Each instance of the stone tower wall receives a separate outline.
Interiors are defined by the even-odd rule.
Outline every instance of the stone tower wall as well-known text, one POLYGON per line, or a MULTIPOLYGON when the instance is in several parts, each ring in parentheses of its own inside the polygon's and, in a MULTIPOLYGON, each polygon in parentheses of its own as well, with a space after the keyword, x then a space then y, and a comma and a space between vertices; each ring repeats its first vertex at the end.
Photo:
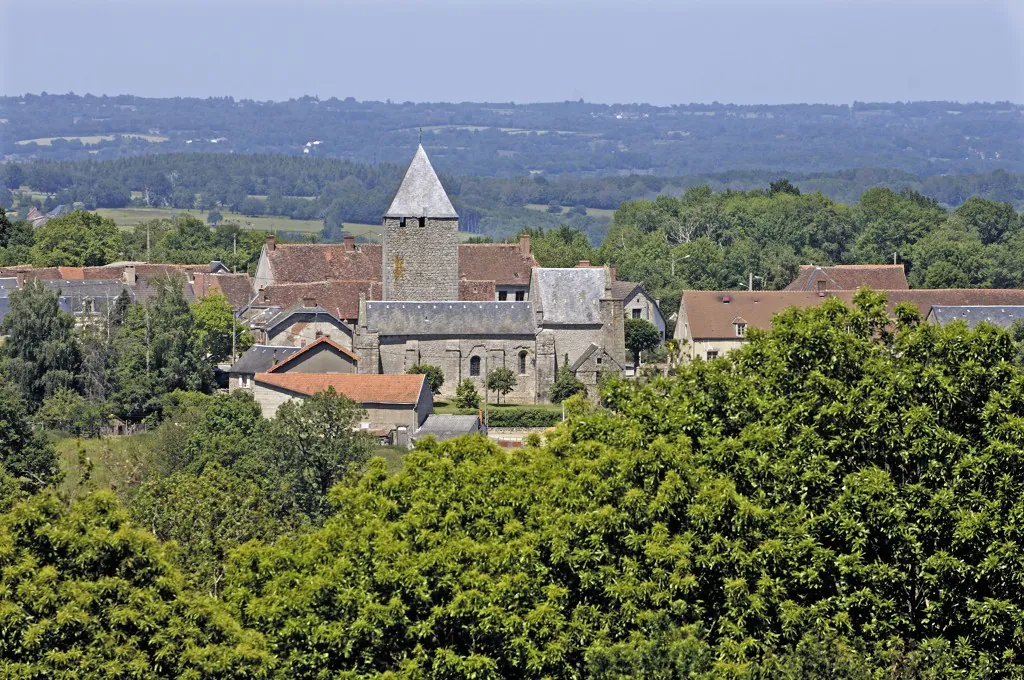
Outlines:
POLYGON ((424 226, 419 226, 419 218, 405 218, 405 226, 401 226, 401 220, 397 218, 385 218, 383 225, 383 299, 401 301, 442 301, 458 299, 458 219, 424 218, 424 226))

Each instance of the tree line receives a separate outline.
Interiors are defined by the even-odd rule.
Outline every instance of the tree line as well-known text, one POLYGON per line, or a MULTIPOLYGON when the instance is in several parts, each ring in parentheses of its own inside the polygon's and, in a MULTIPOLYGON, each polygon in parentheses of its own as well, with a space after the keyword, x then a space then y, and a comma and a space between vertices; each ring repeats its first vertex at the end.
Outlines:
POLYGON ((913 307, 900 306, 891 320, 882 296, 864 291, 849 309, 837 300, 780 314, 769 332, 751 331, 746 346, 715 361, 687 364, 670 376, 606 384, 599 408, 570 398, 565 423, 522 449, 502 450, 480 436, 420 444, 396 471, 367 456, 356 434, 331 424, 351 422, 350 404, 330 393, 287 408, 273 421, 263 421, 247 396, 177 397, 175 418, 149 441, 153 469, 172 470, 108 491, 55 489, 54 452, 9 383, 0 402, 0 507, 1 671, 11 677, 136 674, 151 677, 565 677, 1014 677, 1024 672, 1020 540, 1024 502, 1022 333, 982 327, 924 325, 913 307))

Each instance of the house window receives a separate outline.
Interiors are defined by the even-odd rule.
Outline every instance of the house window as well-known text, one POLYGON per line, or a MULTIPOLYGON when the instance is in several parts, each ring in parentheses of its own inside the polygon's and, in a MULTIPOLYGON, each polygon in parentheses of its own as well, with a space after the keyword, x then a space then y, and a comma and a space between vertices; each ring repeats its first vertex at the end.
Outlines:
POLYGON ((501 301, 506 301, 508 295, 507 291, 499 291, 498 294, 498 300, 501 301))
POLYGON ((596 360, 596 364, 599 366, 602 365, 602 360, 603 358, 599 356, 596 360))
POLYGON ((252 375, 243 375, 241 378, 241 386, 246 389, 251 388, 252 384, 252 375))
POLYGON ((717 358, 719 354, 720 353, 716 350, 708 350, 706 356, 708 361, 710 361, 717 358))
POLYGON ((747 323, 739 322, 735 324, 735 328, 736 336, 739 337, 745 337, 747 328, 747 323))
POLYGON ((470 377, 479 377, 481 373, 481 361, 480 357, 472 357, 470 360, 470 377))
POLYGON ((419 217, 418 220, 418 226, 422 228, 426 226, 426 218, 424 217, 419 217))
POLYGON ((639 319, 641 318, 642 310, 638 308, 635 308, 631 310, 632 318, 635 319, 639 319))
POLYGON ((525 301, 525 291, 516 291, 515 294, 515 300, 518 301, 525 301))
POLYGON ((522 350, 519 354, 519 375, 525 375, 527 371, 527 352, 522 350))
POLYGON ((401 227, 405 227, 406 225, 406 218, 402 217, 401 219, 400 217, 399 226, 401 227))

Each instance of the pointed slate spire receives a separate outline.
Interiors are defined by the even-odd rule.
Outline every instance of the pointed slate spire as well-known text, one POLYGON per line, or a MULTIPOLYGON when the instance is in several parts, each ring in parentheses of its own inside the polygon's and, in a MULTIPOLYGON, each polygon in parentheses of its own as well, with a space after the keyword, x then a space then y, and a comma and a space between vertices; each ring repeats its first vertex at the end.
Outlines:
POLYGON ((457 219, 458 216, 431 164, 422 145, 419 145, 400 186, 384 218, 421 217, 457 219))

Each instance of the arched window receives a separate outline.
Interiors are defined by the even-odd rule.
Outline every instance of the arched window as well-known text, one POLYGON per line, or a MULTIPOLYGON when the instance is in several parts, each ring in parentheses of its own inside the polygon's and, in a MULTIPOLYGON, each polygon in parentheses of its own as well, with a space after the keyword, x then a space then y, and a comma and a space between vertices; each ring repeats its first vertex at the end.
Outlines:
POLYGON ((519 354, 519 375, 525 375, 527 371, 527 352, 522 350, 519 354))
POLYGON ((481 361, 480 357, 473 356, 470 360, 470 376, 475 377, 479 377, 481 373, 481 361))

